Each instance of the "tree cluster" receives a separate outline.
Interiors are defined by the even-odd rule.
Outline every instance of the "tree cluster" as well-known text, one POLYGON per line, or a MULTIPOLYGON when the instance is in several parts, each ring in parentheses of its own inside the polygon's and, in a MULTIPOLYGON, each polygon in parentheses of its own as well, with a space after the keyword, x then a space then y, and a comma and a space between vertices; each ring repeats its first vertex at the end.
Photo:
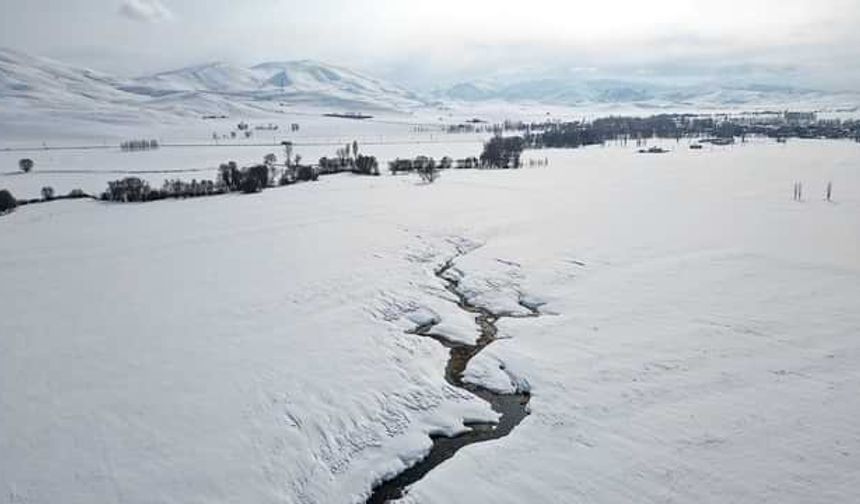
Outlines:
MULTIPOLYGON (((161 188, 152 188, 149 183, 137 177, 127 177, 122 179, 108 182, 108 189, 100 195, 100 200, 127 203, 132 202, 145 202, 161 200, 171 198, 189 198, 215 195, 227 192, 226 188, 218 183, 211 180, 199 180, 193 179, 189 182, 178 179, 165 180, 161 188)), ((79 189, 69 194, 69 198, 86 197, 79 189)))
POLYGON ((127 177, 123 179, 108 182, 108 189, 102 194, 101 199, 106 201, 127 202, 137 202, 148 201, 151 199, 160 199, 151 197, 154 196, 149 184, 137 177, 127 177))
POLYGON ((133 140, 123 141, 120 145, 121 150, 124 152, 129 152, 153 150, 157 150, 160 146, 158 141, 154 139, 146 140, 148 139, 143 139, 139 140, 133 140))
POLYGON ((727 116, 706 117, 689 114, 664 114, 648 117, 607 117, 588 122, 547 123, 530 126, 530 130, 524 135, 528 148, 575 148, 583 146, 601 144, 609 141, 634 142, 640 147, 650 138, 703 138, 722 144, 731 144, 736 137, 745 142, 746 136, 762 136, 783 140, 787 138, 805 138, 854 139, 860 142, 860 120, 823 120, 798 122, 785 119, 785 114, 768 120, 727 116))
POLYGON ((238 186, 239 191, 245 194, 257 193, 270 186, 270 171, 268 166, 262 164, 243 169, 240 173, 240 178, 238 186))
POLYGON ((480 159, 483 166, 491 168, 519 168, 521 155, 526 146, 526 142, 524 138, 519 136, 507 137, 496 135, 485 144, 480 159))
POLYGON ((376 176, 380 175, 378 160, 373 156, 358 155, 355 160, 353 172, 357 174, 364 175, 376 176))
POLYGON ((348 172, 352 169, 347 159, 340 156, 335 158, 321 157, 318 162, 321 174, 332 174, 348 172))
POLYGON ((318 180, 319 174, 317 169, 310 165, 297 165, 295 169, 295 179, 298 181, 314 181, 318 180))
MULTIPOLYGON (((392 174, 407 173, 436 170, 444 170, 454 168, 455 164, 454 160, 448 156, 443 157, 437 162, 434 158, 426 156, 419 156, 413 159, 405 159, 397 158, 389 163, 389 170, 392 174)), ((478 162, 477 158, 469 158, 457 160, 456 168, 471 168, 478 167, 478 162)))
POLYGON ((366 156, 359 153, 359 145, 357 141, 353 141, 351 144, 347 143, 344 147, 336 150, 336 158, 323 157, 319 159, 319 170, 320 174, 333 174, 337 173, 350 172, 355 174, 376 176, 380 174, 377 158, 373 156, 366 156))
MULTIPOLYGON (((274 154, 269 154, 264 157, 264 163, 240 169, 236 163, 232 161, 220 165, 216 185, 223 188, 223 192, 230 192, 239 191, 246 194, 259 192, 268 187, 272 186, 278 178, 278 172, 275 164, 277 159, 274 154)), ((281 185, 285 184, 285 178, 281 176, 280 181, 281 185)))
POLYGON ((301 157, 296 155, 294 163, 290 145, 287 141, 285 146, 289 163, 282 165, 277 165, 277 156, 268 153, 261 164, 240 168, 235 161, 220 164, 216 180, 193 180, 189 182, 178 179, 166 180, 160 189, 153 188, 146 182, 136 177, 128 177, 108 183, 108 188, 101 196, 101 200, 119 202, 143 202, 163 199, 207 196, 235 192, 241 192, 247 194, 259 192, 276 184, 282 185, 291 184, 296 182, 317 180, 319 172, 314 166, 299 164, 301 157))

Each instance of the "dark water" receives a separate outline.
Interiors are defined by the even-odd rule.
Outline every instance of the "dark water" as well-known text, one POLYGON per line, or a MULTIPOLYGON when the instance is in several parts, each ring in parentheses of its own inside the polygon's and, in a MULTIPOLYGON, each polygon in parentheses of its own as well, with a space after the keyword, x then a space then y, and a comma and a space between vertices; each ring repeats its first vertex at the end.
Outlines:
MULTIPOLYGON (((530 397, 528 393, 500 394, 473 384, 464 383, 461 378, 470 360, 495 340, 497 334, 496 321, 503 317, 492 313, 487 310, 471 305, 459 291, 459 286, 457 281, 446 278, 445 273, 453 267, 453 260, 436 272, 436 276, 445 281, 450 292, 457 296, 459 308, 474 314, 476 323, 481 327, 481 335, 475 345, 458 344, 432 333, 433 325, 418 328, 414 333, 435 339, 451 350, 445 373, 446 381, 453 386, 466 390, 489 402, 493 410, 501 414, 498 424, 467 424, 472 430, 454 437, 436 436, 432 438, 433 446, 428 456, 409 469, 375 487, 367 503, 372 504, 380 504, 403 497, 409 486, 420 480, 429 472, 442 463, 455 455, 457 451, 468 445, 505 437, 528 416, 528 404, 530 397)), ((538 315, 537 310, 533 310, 534 317, 538 315)))

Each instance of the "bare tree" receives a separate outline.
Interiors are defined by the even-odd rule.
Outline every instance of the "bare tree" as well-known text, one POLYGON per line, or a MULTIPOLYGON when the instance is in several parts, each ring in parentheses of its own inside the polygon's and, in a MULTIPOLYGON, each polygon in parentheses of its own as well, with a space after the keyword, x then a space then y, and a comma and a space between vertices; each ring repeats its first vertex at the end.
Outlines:
POLYGON ((293 146, 292 142, 286 141, 280 142, 284 146, 285 152, 285 163, 289 168, 292 164, 292 158, 293 146))
POLYGON ((416 171, 423 182, 427 184, 432 184, 439 176, 439 171, 435 162, 431 159, 427 162, 423 162, 418 164, 416 171))

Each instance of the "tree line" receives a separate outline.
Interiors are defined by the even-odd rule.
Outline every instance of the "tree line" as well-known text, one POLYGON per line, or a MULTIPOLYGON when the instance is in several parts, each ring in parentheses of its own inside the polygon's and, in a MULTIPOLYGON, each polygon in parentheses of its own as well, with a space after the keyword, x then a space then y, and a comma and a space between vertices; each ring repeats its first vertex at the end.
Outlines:
POLYGON ((608 117, 587 121, 577 121, 557 123, 518 124, 527 148, 575 148, 583 146, 602 144, 611 141, 635 141, 639 144, 642 140, 653 138, 674 139, 703 137, 717 139, 745 138, 749 136, 760 136, 778 139, 801 138, 851 139, 860 142, 860 120, 821 120, 801 122, 778 120, 759 122, 738 118, 725 117, 721 118, 703 117, 690 114, 662 114, 648 117, 608 117))
POLYGON ((10 191, 6 189, 0 189, 0 215, 9 212, 20 206, 58 200, 92 198, 94 197, 85 192, 81 189, 74 189, 64 195, 57 195, 52 187, 46 186, 41 188, 41 198, 37 198, 20 200, 16 199, 10 191))
POLYGON ((121 142, 120 147, 123 152, 131 152, 140 151, 155 150, 160 147, 158 140, 152 139, 141 139, 139 140, 130 140, 121 142))
POLYGON ((267 188, 288 185, 299 182, 316 181, 321 175, 345 172, 351 172, 360 175, 379 175, 378 163, 375 157, 360 155, 358 142, 353 142, 338 150, 336 158, 330 159, 323 157, 318 165, 301 164, 302 156, 293 154, 293 143, 285 141, 281 143, 284 148, 284 163, 279 163, 276 155, 272 153, 265 155, 262 163, 241 168, 234 160, 219 165, 215 180, 198 180, 194 179, 189 182, 178 179, 166 180, 160 188, 151 187, 149 183, 137 177, 129 177, 109 182, 107 190, 100 195, 100 200, 116 202, 143 202, 174 198, 188 198, 217 195, 235 192, 250 194, 259 192, 267 188))

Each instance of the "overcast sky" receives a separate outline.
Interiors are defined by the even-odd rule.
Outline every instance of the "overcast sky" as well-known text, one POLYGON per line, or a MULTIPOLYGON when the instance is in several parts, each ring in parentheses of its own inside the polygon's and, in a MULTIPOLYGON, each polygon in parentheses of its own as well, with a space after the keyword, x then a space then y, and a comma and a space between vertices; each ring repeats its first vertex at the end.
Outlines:
POLYGON ((0 0, 0 45, 128 76, 197 63, 219 60, 242 64, 291 59, 317 59, 356 68, 412 85, 446 83, 482 75, 531 68, 543 71, 596 72, 608 70, 638 74, 678 75, 691 71, 722 72, 727 68, 784 75, 832 87, 851 88, 860 84, 860 0, 437 0, 0 0))

